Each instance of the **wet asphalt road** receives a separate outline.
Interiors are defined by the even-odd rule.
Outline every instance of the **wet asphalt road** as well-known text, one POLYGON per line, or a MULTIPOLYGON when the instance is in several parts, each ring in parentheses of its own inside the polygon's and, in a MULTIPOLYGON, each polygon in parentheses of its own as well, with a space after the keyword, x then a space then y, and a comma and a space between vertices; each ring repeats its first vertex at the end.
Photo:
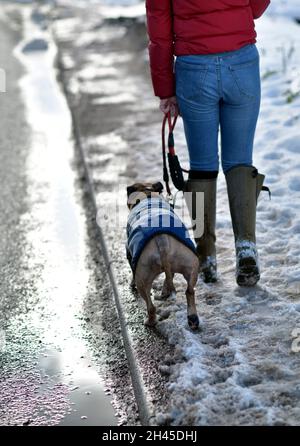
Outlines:
MULTIPOLYGON (((99 251, 95 223, 71 138, 71 123, 67 106, 60 91, 52 68, 56 49, 50 45, 48 53, 22 55, 21 26, 27 13, 26 7, 22 13, 13 8, 1 9, 0 44, 0 67, 5 69, 7 77, 7 93, 0 93, 1 130, 0 135, 0 173, 1 177, 0 200, 0 378, 0 425, 107 425, 139 423, 131 386, 130 378, 109 282, 103 271, 103 260, 99 251)), ((23 33, 25 37, 34 31, 25 27, 23 33)))
POLYGON ((7 93, 0 93, 0 111, 1 121, 0 144, 0 164, 1 186, 0 191, 1 197, 0 226, 1 230, 0 245, 1 278, 0 283, 1 303, 0 326, 4 327, 16 310, 18 304, 17 291, 22 285, 22 279, 20 282, 20 258, 24 250, 25 241, 23 231, 18 229, 20 222, 20 216, 26 209, 26 176, 24 170, 26 157, 29 147, 29 130, 25 120, 24 108, 20 100, 17 85, 18 78, 22 75, 22 67, 14 58, 9 57, 16 41, 16 34, 1 21, 0 34, 0 67, 6 70, 7 88, 7 93), (9 298, 14 295, 14 302, 9 298))

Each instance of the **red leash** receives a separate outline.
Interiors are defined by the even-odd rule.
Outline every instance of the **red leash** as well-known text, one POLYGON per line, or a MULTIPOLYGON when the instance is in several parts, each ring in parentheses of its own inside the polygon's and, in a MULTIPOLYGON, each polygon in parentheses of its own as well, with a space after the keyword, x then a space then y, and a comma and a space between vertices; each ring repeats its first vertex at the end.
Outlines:
POLYGON ((163 167, 163 179, 165 183, 166 187, 167 195, 172 196, 169 184, 169 174, 167 164, 166 146, 165 135, 165 131, 167 120, 168 122, 169 131, 168 144, 168 149, 169 153, 171 153, 175 154, 173 131, 175 127, 177 119, 177 116, 174 117, 173 123, 172 124, 171 114, 169 111, 168 113, 164 115, 162 126, 162 145, 163 167))
POLYGON ((184 182, 182 172, 188 172, 188 170, 181 168, 175 150, 174 133, 173 135, 174 130, 177 120, 178 115, 175 116, 172 123, 171 113, 169 112, 164 115, 162 126, 162 145, 163 167, 163 178, 166 185, 166 190, 168 195, 172 196, 169 183, 169 173, 167 165, 167 159, 166 148, 165 133, 166 123, 168 122, 169 133, 168 136, 168 158, 171 177, 176 188, 182 191, 184 182))
POLYGON ((166 123, 168 120, 169 134, 168 145, 169 153, 173 154, 174 156, 175 152, 174 141, 173 133, 177 120, 177 114, 174 118, 173 122, 172 123, 171 113, 169 112, 164 116, 163 123, 162 131, 163 133, 163 144, 165 148, 165 137, 164 139, 165 133, 165 129, 166 123))

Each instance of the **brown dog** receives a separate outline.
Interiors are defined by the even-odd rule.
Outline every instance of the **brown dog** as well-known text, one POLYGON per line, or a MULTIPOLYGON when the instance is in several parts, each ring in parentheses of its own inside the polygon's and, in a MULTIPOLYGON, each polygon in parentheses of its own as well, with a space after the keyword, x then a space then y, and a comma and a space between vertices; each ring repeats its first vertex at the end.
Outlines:
POLYGON ((128 237, 127 248, 127 256, 133 271, 133 283, 146 302, 148 315, 145 324, 149 326, 156 325, 156 309, 151 300, 151 290, 154 279, 160 274, 164 272, 166 276, 162 291, 162 298, 166 298, 176 292, 173 282, 174 273, 179 273, 183 275, 187 283, 186 291, 188 323, 193 330, 199 327, 199 320, 195 304, 195 293, 194 289, 198 278, 199 262, 194 250, 194 245, 186 234, 181 241, 177 233, 173 234, 170 226, 161 224, 149 229, 142 226, 142 221, 154 215, 158 210, 167 218, 169 213, 174 224, 174 217, 181 233, 187 234, 185 227, 161 195, 163 188, 161 183, 137 183, 127 188, 128 207, 131 211, 128 219, 127 232, 128 237), (141 239, 147 234, 146 241, 141 239), (137 259, 133 265, 133 256, 137 259))

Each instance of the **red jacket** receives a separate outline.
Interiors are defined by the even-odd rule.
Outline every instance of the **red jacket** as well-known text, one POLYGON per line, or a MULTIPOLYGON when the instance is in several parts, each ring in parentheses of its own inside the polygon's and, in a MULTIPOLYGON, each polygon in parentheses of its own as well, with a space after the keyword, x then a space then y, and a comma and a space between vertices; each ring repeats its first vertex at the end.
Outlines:
POLYGON ((262 15, 270 3, 270 0, 146 0, 147 29, 149 40, 148 48, 149 52, 151 76, 155 95, 161 98, 167 98, 175 95, 175 81, 173 69, 174 65, 174 55, 205 54, 229 51, 237 49, 247 44, 256 42, 256 34, 254 20, 262 15))

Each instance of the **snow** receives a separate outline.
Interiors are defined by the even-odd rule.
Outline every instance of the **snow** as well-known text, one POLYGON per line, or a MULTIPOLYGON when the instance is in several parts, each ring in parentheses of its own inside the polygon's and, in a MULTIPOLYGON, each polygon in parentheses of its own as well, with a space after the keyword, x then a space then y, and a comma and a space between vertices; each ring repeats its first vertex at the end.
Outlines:
POLYGON ((300 18, 300 5, 298 0, 271 0, 271 3, 267 11, 267 14, 274 15, 283 15, 291 17, 300 18))

